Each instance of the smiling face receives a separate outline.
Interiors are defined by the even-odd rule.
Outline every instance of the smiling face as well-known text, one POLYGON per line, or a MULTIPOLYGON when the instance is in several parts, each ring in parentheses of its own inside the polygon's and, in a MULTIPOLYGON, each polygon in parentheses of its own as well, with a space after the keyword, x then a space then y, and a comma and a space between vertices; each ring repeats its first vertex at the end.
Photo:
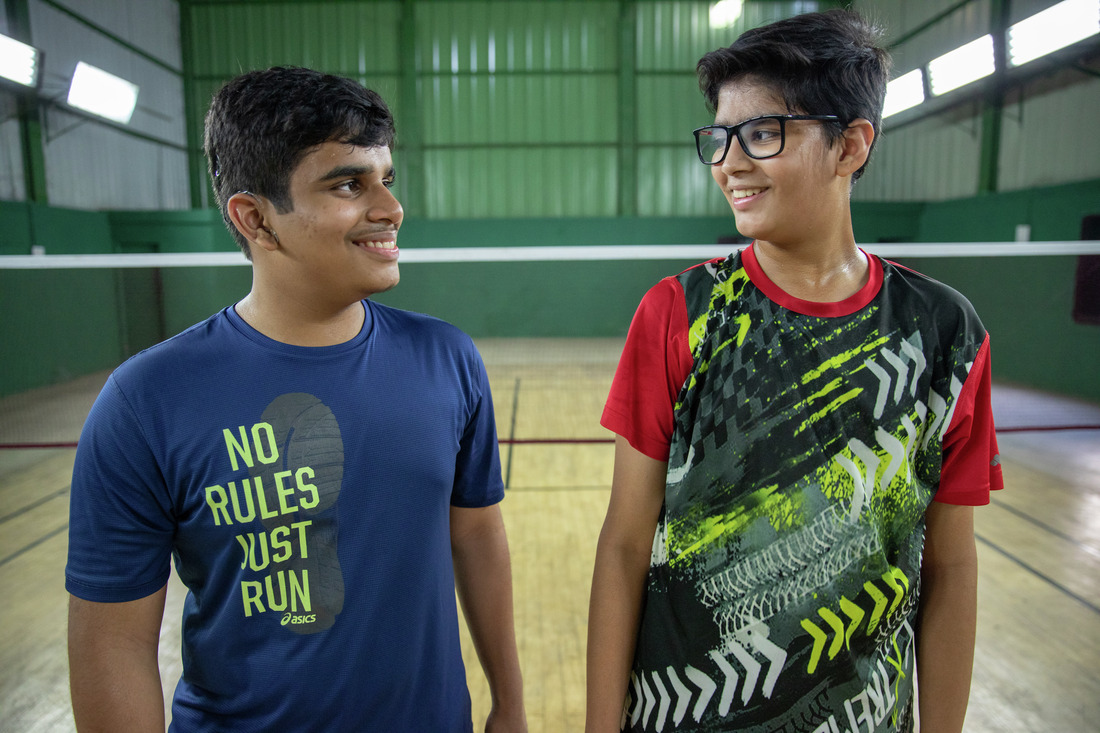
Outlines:
MULTIPOLYGON (((735 139, 722 164, 711 167, 711 173, 733 210, 738 231, 746 237, 783 245, 796 245, 836 235, 850 219, 848 194, 851 177, 839 174, 837 163, 843 146, 829 144, 819 121, 792 120, 785 123, 785 143, 782 153, 772 158, 754 159, 747 156, 735 139)), ((719 92, 715 124, 733 125, 762 115, 800 113, 802 110, 788 110, 779 95, 766 86, 748 77, 725 84, 719 92)))
POLYGON ((391 288, 399 282, 397 235, 403 216, 402 208, 390 189, 395 178, 390 148, 384 146, 364 147, 330 141, 311 150, 295 168, 290 177, 289 190, 293 208, 285 213, 268 211, 268 227, 278 238, 278 249, 282 256, 276 276, 285 292, 293 297, 308 298, 321 308, 342 307, 391 288))

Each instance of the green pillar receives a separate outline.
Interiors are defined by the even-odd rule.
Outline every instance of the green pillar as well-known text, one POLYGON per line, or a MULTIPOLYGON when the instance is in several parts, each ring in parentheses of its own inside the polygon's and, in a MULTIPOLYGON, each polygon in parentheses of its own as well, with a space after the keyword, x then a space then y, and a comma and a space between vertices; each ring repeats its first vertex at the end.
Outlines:
POLYGON ((422 114, 418 89, 419 77, 417 50, 416 17, 416 0, 402 0, 402 10, 400 22, 400 60, 401 66, 399 86, 400 116, 396 121, 402 158, 396 165, 399 180, 404 180, 401 203, 407 214, 420 218, 428 218, 426 189, 427 183, 425 164, 423 129, 420 122, 422 114))
POLYGON ((203 153, 204 120, 206 109, 196 109, 193 52, 193 12, 190 0, 179 0, 179 13, 182 77, 186 140, 191 208, 196 209, 211 208, 215 206, 207 178, 206 162, 203 153))
POLYGON ((993 39, 995 71, 988 83, 981 102, 981 143, 979 165, 978 193, 992 193, 998 190, 999 166, 1003 120, 1003 111, 1005 88, 1004 79, 1007 66, 1006 37, 1008 26, 1009 3, 1005 0, 991 0, 990 28, 993 39))
POLYGON ((636 10, 634 0, 620 0, 619 11, 618 135, 618 216, 637 216, 637 96, 636 73, 636 10))
MULTIPOLYGON (((23 168, 27 200, 35 203, 48 204, 41 112, 37 98, 33 92, 18 93, 17 109, 23 168)), ((11 37, 33 46, 27 0, 10 0, 7 4, 7 20, 11 37)))

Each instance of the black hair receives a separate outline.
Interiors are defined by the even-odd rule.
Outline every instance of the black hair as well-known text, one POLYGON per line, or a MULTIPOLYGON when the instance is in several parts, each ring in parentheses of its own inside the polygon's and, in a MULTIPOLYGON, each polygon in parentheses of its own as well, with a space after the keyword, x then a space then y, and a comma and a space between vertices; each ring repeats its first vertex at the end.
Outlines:
MULTIPOLYGON (((705 54, 696 66, 699 84, 710 110, 716 112, 720 89, 728 83, 750 77, 775 91, 791 113, 836 115, 840 118, 838 123, 825 123, 824 127, 830 146, 839 140, 848 124, 860 118, 870 121, 875 131, 874 145, 881 133, 882 110, 891 63, 889 53, 879 45, 882 31, 852 10, 833 9, 824 12, 804 14, 746 31, 731 46, 705 54)), ((851 176, 853 181, 863 175, 867 162, 851 176)))
POLYGON ((235 194, 246 191, 269 198, 281 214, 294 209, 289 190, 289 179, 294 169, 312 149, 326 142, 335 141, 363 147, 393 146, 396 134, 392 115, 382 97, 353 80, 298 67, 275 67, 265 70, 248 72, 229 81, 215 94, 205 120, 204 148, 217 203, 228 228, 247 257, 251 258, 249 245, 228 217, 227 200, 235 194))

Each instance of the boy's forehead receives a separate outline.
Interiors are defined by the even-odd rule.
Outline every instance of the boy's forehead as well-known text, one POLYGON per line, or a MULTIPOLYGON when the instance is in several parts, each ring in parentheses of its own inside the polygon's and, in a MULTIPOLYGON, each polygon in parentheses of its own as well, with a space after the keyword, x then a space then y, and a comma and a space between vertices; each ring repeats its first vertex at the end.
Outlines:
POLYGON ((380 170, 384 173, 393 167, 391 150, 387 145, 363 146, 331 139, 308 150, 300 159, 292 172, 291 177, 313 180, 323 179, 335 171, 360 170, 365 173, 380 170))
POLYGON ((768 84, 751 77, 744 77, 724 83, 719 89, 716 122, 723 124, 735 124, 745 120, 767 114, 783 114, 788 112, 781 94, 768 84))

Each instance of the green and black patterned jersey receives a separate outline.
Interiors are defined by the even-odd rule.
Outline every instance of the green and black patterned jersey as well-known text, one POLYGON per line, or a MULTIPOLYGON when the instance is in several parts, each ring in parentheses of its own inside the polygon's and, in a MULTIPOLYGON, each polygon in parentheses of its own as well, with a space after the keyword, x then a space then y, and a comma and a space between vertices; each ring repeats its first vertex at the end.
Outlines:
MULTIPOLYGON (((943 284, 871 256, 871 279, 861 293, 840 304, 814 304, 788 297, 764 276, 750 250, 691 269, 663 283, 664 299, 685 310, 690 368, 673 403, 665 499, 656 533, 627 709, 629 731, 787 731, 805 733, 908 731, 912 725, 916 617, 926 508, 933 499, 964 504, 987 503, 989 489, 1001 487, 989 406, 987 334, 967 300, 943 284)), ((638 422, 647 402, 660 401, 664 385, 644 385, 624 371, 625 352, 603 423, 628 438, 654 430, 638 422)), ((634 322, 626 351, 663 353, 677 348, 676 316, 655 316, 665 305, 634 322)))

